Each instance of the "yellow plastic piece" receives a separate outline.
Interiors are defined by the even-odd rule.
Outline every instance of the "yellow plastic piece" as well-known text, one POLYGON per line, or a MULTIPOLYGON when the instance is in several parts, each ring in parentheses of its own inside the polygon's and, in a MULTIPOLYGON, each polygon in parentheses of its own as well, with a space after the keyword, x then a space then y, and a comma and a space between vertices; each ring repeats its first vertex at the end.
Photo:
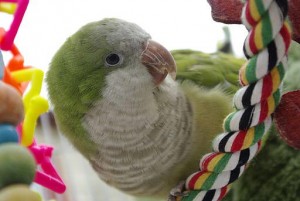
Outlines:
POLYGON ((28 110, 26 111, 24 120, 23 125, 21 144, 25 146, 29 146, 33 143, 34 133, 36 125, 37 120, 40 115, 48 111, 49 107, 48 101, 42 97, 40 96, 34 96, 34 97, 30 99, 29 104, 28 110))
POLYGON ((16 10, 17 6, 15 3, 1 2, 0 5, 0 11, 3 12, 10 14, 14 14, 16 10))
POLYGON ((31 87, 29 91, 25 94, 24 99, 25 113, 27 109, 29 104, 30 104, 30 99, 35 96, 39 95, 41 90, 43 79, 44 73, 42 70, 35 68, 31 68, 27 69, 15 71, 11 73, 13 78, 19 83, 31 81, 31 87))
POLYGON ((49 107, 48 101, 44 98, 40 96, 44 73, 42 70, 35 68, 30 68, 28 69, 20 70, 12 72, 12 76, 18 83, 31 81, 31 86, 29 90, 25 95, 23 99, 24 106, 25 112, 25 116, 23 124, 22 136, 21 140, 21 144, 25 146, 29 146, 33 143, 35 127, 36 127, 36 122, 39 116, 44 113, 48 111, 49 107))

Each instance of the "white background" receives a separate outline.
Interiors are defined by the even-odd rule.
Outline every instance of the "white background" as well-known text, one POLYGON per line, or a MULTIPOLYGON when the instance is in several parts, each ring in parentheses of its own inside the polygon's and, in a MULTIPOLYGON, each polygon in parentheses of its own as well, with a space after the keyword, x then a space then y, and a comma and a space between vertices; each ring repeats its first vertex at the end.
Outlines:
MULTIPOLYGON (((100 20, 107 17, 116 17, 139 24, 144 29, 151 34, 153 39, 161 43, 168 49, 193 49, 203 51, 208 53, 216 51, 217 43, 222 40, 224 36, 222 30, 224 24, 213 21, 211 15, 211 9, 206 0, 122 0, 38 0, 31 0, 28 7, 16 38, 15 43, 19 48, 25 59, 25 64, 40 68, 46 71, 53 55, 67 37, 76 31, 83 25, 89 22, 100 20)), ((231 32, 234 50, 238 56, 243 56, 242 51, 242 45, 247 33, 245 29, 242 25, 229 25, 231 32)), ((7 28, 13 18, 9 15, 0 14, 0 26, 7 28)), ((5 60, 9 57, 4 53, 5 60)))

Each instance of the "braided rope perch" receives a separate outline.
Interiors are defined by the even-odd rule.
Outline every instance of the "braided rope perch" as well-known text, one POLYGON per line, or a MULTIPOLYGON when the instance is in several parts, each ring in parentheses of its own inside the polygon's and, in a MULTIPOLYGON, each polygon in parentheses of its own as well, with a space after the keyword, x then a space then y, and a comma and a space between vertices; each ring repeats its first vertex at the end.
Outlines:
POLYGON ((248 0, 244 6, 242 14, 242 22, 249 31, 244 44, 244 54, 248 58, 248 62, 241 68, 239 77, 242 88, 235 95, 233 101, 236 111, 228 115, 224 121, 224 133, 217 136, 213 142, 213 152, 205 155, 200 162, 200 171, 189 176, 185 184, 188 194, 180 198, 183 201, 217 201, 222 199, 226 195, 230 188, 230 184, 239 178, 245 170, 247 165, 260 150, 262 137, 266 134, 271 126, 272 120, 271 116, 279 102, 281 97, 280 91, 280 87, 287 65, 287 53, 291 40, 291 29, 287 19, 287 14, 288 4, 287 0, 248 0))

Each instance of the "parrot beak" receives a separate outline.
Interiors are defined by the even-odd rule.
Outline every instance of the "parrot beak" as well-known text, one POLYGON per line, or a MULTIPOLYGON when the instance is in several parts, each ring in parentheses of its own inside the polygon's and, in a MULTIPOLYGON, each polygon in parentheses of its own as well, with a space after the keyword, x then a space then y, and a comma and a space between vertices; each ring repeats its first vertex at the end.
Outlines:
POLYGON ((171 74, 170 75, 175 81, 176 73, 176 64, 174 59, 170 52, 164 47, 158 43, 152 40, 148 40, 146 44, 145 45, 144 50, 141 56, 141 58, 142 64, 146 66, 149 72, 152 76, 155 84, 156 86, 158 85, 166 78, 167 74, 171 74))

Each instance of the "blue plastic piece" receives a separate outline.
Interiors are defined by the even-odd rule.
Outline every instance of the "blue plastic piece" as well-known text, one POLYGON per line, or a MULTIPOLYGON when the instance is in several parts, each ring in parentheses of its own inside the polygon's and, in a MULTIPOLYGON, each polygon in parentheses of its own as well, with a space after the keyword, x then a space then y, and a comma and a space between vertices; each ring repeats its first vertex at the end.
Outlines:
POLYGON ((13 125, 5 124, 0 124, 0 144, 5 143, 11 143, 13 142, 18 143, 19 141, 18 133, 17 133, 16 129, 13 125))

